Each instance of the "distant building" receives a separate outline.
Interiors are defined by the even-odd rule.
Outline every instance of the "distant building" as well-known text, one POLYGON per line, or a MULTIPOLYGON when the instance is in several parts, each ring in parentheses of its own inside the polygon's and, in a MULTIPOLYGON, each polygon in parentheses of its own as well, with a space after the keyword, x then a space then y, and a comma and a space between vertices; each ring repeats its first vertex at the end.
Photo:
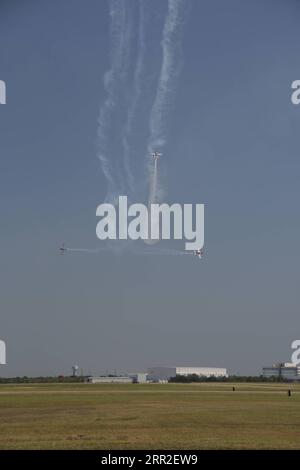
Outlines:
POLYGON ((196 375, 200 377, 226 377, 228 376, 226 368, 204 367, 178 367, 155 367, 148 370, 148 379, 155 381, 166 381, 173 377, 178 376, 183 376, 196 375))
POLYGON ((131 373, 127 374, 132 378, 133 383, 145 383, 147 382, 147 378, 148 374, 147 373, 143 373, 137 372, 139 373, 131 373))
POLYGON ((78 375, 79 367, 78 365, 74 365, 73 367, 72 365, 72 375, 73 377, 77 377, 78 375))
POLYGON ((86 382, 89 383, 96 384, 113 383, 124 384, 129 383, 133 383, 133 379, 131 377, 127 376, 106 376, 94 377, 92 376, 87 378, 86 382))
POLYGON ((298 366, 292 363, 277 363, 270 367, 263 367, 262 371, 263 373, 263 377, 270 378, 274 377, 277 378, 281 378, 287 380, 300 380, 300 366, 298 366))

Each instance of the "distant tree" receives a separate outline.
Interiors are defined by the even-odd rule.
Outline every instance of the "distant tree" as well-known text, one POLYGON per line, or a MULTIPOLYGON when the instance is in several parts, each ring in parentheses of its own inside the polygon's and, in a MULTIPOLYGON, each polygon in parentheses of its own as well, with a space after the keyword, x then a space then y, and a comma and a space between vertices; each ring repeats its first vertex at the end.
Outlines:
POLYGON ((236 376, 234 375, 226 377, 222 377, 208 376, 210 377, 202 376, 198 376, 197 374, 185 375, 187 376, 177 375, 169 379, 169 382, 174 383, 199 383, 208 382, 229 383, 233 382, 248 383, 255 382, 270 383, 285 382, 289 382, 281 377, 263 377, 262 375, 258 376, 236 376))

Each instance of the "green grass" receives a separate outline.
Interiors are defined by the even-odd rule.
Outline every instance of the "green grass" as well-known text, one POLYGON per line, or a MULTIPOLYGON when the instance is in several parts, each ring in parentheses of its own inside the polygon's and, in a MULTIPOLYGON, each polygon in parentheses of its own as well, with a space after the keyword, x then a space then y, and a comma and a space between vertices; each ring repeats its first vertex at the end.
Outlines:
POLYGON ((60 384, 0 385, 0 449, 263 449, 300 449, 300 386, 281 384, 221 384, 203 383, 201 384, 98 385, 90 384, 60 384), (292 397, 287 396, 287 388, 292 388, 292 397), (232 392, 232 386, 236 386, 236 391, 232 392))

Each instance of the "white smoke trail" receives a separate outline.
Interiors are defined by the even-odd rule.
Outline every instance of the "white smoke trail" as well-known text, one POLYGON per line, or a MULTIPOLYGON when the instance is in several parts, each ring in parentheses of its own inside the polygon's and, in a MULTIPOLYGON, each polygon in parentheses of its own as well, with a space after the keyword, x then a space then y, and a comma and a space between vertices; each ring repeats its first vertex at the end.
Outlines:
POLYGON ((78 252, 91 253, 95 253, 103 251, 107 251, 106 250, 105 248, 94 249, 84 248, 65 248, 65 251, 68 252, 78 252))
POLYGON ((186 20, 189 3, 187 0, 168 0, 168 11, 163 30, 162 45, 162 63, 157 91, 150 117, 150 134, 148 147, 150 152, 164 146, 166 141, 168 118, 172 109, 175 92, 182 64, 182 45, 184 25, 186 20))
POLYGON ((144 0, 138 0, 139 16, 138 41, 138 53, 134 75, 134 94, 128 109, 127 118, 123 135, 123 139, 122 139, 124 151, 124 164, 129 187, 132 192, 134 191, 134 176, 131 169, 130 162, 130 153, 131 149, 129 140, 132 137, 134 122, 136 116, 138 105, 141 95, 144 82, 145 69, 146 65, 146 36, 145 32, 146 22, 146 16, 144 0))
POLYGON ((148 255, 157 255, 176 256, 182 256, 190 254, 194 254, 191 252, 179 251, 179 250, 163 248, 158 248, 160 249, 139 250, 137 250, 133 253, 135 254, 148 255))
MULTIPOLYGON (((168 0, 168 10, 164 25, 161 45, 162 47, 162 62, 156 95, 154 101, 151 111, 149 124, 150 130, 150 134, 148 144, 148 153, 151 154, 155 151, 159 150, 166 144, 167 138, 167 130, 170 112, 172 111, 174 97, 182 63, 182 45, 184 25, 186 20, 187 15, 188 5, 186 0, 168 0)), ((149 192, 148 207, 162 199, 164 192, 160 186, 162 184, 158 181, 157 160, 155 160, 154 167, 150 163, 148 166, 149 182, 150 188, 149 192)), ((157 241, 149 239, 147 243, 151 244, 157 241)), ((151 231, 150 219, 148 225, 151 231)))
POLYGON ((154 162, 154 164, 152 172, 150 176, 150 186, 149 197, 149 201, 148 206, 149 204, 149 209, 151 208, 151 204, 153 204, 157 202, 157 192, 158 178, 157 163, 157 159, 155 159, 154 162))
MULTIPOLYGON (((193 254, 193 252, 179 251, 179 250, 164 248, 152 249, 152 248, 148 250, 136 248, 132 251, 128 245, 126 250, 135 255, 156 255, 177 256, 181 256, 186 255, 193 254)), ((107 247, 91 249, 87 248, 65 248, 65 252, 76 252, 96 254, 102 252, 112 252, 119 255, 123 252, 119 250, 117 251, 110 246, 107 247)))
POLYGON ((119 103, 119 96, 124 85, 127 76, 129 65, 131 30, 131 25, 126 12, 126 0, 110 0, 109 4, 110 22, 110 69, 104 74, 104 85, 107 95, 105 101, 100 110, 98 121, 98 128, 97 132, 98 142, 98 148, 97 155, 101 163, 102 169, 108 185, 106 200, 114 200, 118 192, 121 191, 123 182, 121 177, 111 161, 110 149, 111 135, 114 115, 117 111, 119 103))
POLYGON ((153 226, 152 228, 152 223, 156 225, 159 223, 159 220, 153 221, 151 217, 151 208, 152 204, 156 204, 158 201, 157 193, 158 177, 157 164, 157 160, 155 157, 154 161, 154 165, 152 167, 151 172, 149 176, 149 184, 150 188, 149 188, 148 211, 148 239, 144 240, 145 243, 149 245, 157 243, 159 240, 155 239, 151 239, 151 233, 152 229, 154 230, 153 226))
MULTIPOLYGON (((120 98, 124 92, 130 63, 132 27, 128 0, 110 0, 109 4, 110 22, 110 69, 105 73, 104 84, 107 96, 103 105, 100 110, 98 121, 98 157, 108 184, 108 189, 106 199, 115 202, 116 196, 124 190, 127 183, 132 192, 135 184, 133 173, 130 166, 130 137, 132 137, 134 123, 143 85, 146 63, 146 25, 145 0, 138 0, 139 12, 138 49, 137 60, 134 75, 134 94, 127 112, 127 120, 124 127, 122 142, 124 151, 124 168, 126 176, 126 184, 122 172, 122 167, 114 161, 111 144, 115 117, 120 109, 120 98)), ((168 0, 168 10, 162 34, 162 64, 156 94, 150 115, 149 122, 150 133, 148 147, 150 151, 165 144, 168 118, 176 88, 177 81, 181 66, 181 47, 183 31, 187 7, 187 0, 168 0)), ((157 174, 156 176, 156 191, 157 189, 157 174)))

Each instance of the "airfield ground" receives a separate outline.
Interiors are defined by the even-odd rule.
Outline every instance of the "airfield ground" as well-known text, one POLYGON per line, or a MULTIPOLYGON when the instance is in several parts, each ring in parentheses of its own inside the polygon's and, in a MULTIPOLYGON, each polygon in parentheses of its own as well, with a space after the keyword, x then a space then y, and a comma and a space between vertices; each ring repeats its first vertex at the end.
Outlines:
POLYGON ((300 449, 300 385, 274 384, 221 384, 204 383, 200 384, 97 385, 93 384, 60 384, 0 385, 0 449, 300 449), (287 389, 292 389, 292 396, 288 398, 287 389), (233 385, 237 391, 232 391, 233 385))

